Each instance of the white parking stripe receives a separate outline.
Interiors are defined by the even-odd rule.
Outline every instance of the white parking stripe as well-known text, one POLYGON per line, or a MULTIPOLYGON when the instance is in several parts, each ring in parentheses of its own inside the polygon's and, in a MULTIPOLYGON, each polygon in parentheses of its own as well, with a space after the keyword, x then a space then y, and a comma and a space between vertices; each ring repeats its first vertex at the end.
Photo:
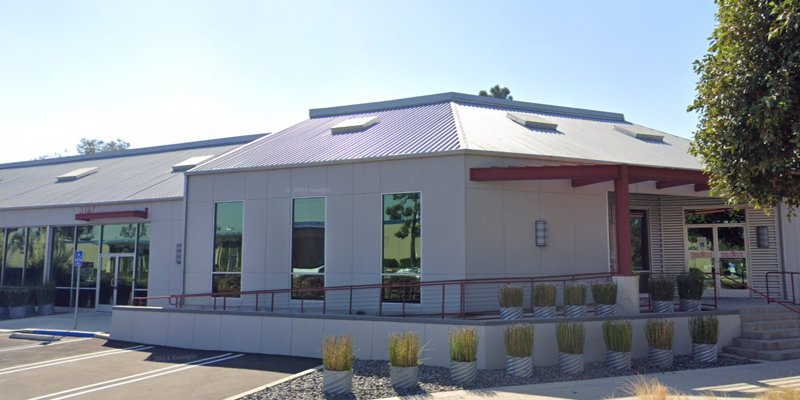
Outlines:
POLYGON ((30 399, 28 400, 40 400, 44 399, 55 400, 60 400, 112 388, 182 371, 205 365, 212 364, 241 357, 245 354, 237 354, 227 353, 224 354, 190 362, 176 365, 155 370, 101 382, 46 395, 30 399), (51 397, 61 395, 66 393, 71 393, 66 395, 58 397, 51 397))
POLYGON ((62 340, 57 342, 43 343, 16 346, 12 347, 0 348, 0 352, 6 352, 25 349, 32 348, 42 348, 49 347, 61 344, 65 344, 78 342, 91 339, 92 338, 79 338, 72 340, 62 340))
POLYGON ((153 346, 144 346, 140 345, 127 348, 90 353, 51 360, 42 361, 40 362, 16 366, 0 369, 0 375, 3 375, 52 366, 106 356, 148 349, 153 348, 153 346))

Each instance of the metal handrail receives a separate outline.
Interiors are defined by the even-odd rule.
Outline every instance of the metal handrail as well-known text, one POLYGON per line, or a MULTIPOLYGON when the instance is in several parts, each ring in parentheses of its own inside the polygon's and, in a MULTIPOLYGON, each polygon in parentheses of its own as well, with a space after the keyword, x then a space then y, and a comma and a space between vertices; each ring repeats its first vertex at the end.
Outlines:
POLYGON ((789 309, 800 314, 800 310, 794 308, 788 305, 797 305, 797 297, 795 280, 795 276, 800 276, 800 272, 774 271, 770 271, 765 274, 766 286, 766 295, 761 294, 766 298, 768 303, 775 303, 780 304, 789 309), (770 280, 770 275, 778 275, 781 279, 781 285, 785 287, 786 281, 785 281, 787 274, 790 279, 791 295, 791 299, 787 299, 783 295, 784 299, 777 299, 771 295, 770 280))

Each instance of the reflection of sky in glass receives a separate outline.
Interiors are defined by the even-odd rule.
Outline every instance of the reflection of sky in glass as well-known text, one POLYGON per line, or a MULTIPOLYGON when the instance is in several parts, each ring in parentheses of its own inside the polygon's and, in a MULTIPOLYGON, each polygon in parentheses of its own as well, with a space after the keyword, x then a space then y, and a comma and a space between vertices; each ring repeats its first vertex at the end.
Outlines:
POLYGON ((241 234, 243 222, 243 202, 228 202, 226 203, 217 203, 216 208, 216 232, 223 235, 230 234, 241 234))
POLYGON ((324 226, 325 212, 325 198, 299 198, 294 200, 294 221, 295 225, 301 224, 307 226, 324 226))

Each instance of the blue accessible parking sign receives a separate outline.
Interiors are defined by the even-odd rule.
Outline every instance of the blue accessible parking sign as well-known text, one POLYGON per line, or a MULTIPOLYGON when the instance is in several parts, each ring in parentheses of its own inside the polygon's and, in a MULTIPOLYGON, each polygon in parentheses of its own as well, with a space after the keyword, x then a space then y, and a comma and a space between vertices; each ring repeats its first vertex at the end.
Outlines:
POLYGON ((83 251, 81 250, 76 250, 74 256, 74 267, 79 269, 82 265, 83 259, 83 251))

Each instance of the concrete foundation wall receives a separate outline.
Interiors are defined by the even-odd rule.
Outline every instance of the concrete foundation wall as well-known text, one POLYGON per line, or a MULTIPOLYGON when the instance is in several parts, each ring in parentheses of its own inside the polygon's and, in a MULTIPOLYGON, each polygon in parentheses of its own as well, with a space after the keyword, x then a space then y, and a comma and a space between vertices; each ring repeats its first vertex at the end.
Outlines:
MULTIPOLYGON (((448 332, 456 328, 470 326, 477 328, 479 339, 478 364, 480 369, 502 369, 505 365, 503 338, 504 323, 500 321, 474 321, 402 318, 389 319, 346 317, 281 316, 250 313, 224 313, 152 308, 115 307, 112 317, 111 338, 117 340, 203 350, 232 351, 314 357, 320 357, 320 348, 323 337, 333 335, 353 335, 357 359, 387 360, 386 338, 389 333, 411 330, 419 333, 425 350, 423 355, 424 365, 449 366, 448 332)), ((535 330, 534 363, 539 366, 556 365, 558 356, 555 334, 556 322, 534 322, 535 330)), ((585 362, 598 362, 604 360, 605 350, 601 328, 603 318, 586 318, 584 323, 586 333, 585 362)), ((691 347, 688 326, 689 317, 697 314, 686 313, 669 316, 675 323, 675 355, 691 354, 691 347)), ((718 313, 720 324, 719 348, 728 344, 741 333, 739 314, 718 313)), ((648 316, 631 317, 634 335, 633 358, 646 358, 647 345, 643 330, 648 316)))

